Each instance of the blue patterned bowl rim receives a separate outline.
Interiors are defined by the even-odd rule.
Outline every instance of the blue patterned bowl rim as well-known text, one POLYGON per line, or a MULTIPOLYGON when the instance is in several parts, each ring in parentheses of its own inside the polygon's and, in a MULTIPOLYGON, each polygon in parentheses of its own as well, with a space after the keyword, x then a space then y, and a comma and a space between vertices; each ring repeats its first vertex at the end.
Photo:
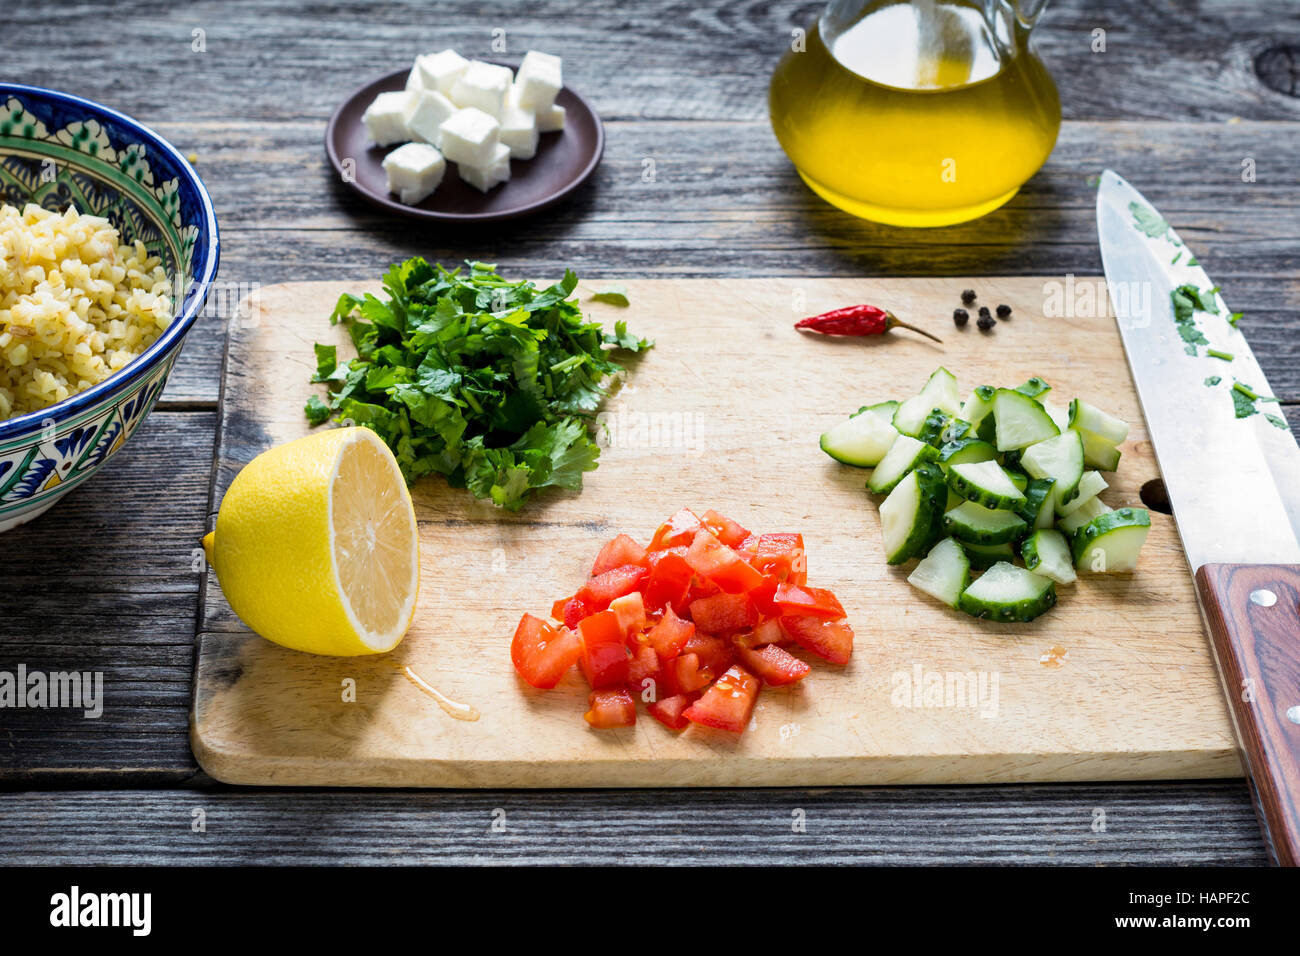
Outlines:
POLYGON ((199 224, 199 243, 206 237, 207 247, 201 266, 192 270, 192 277, 183 308, 159 338, 140 356, 106 380, 57 404, 0 422, 0 440, 19 436, 25 432, 39 430, 47 419, 57 423, 94 406, 107 397, 141 379, 181 343, 202 310, 219 266, 219 236, 215 213, 210 196, 199 177, 185 157, 164 138, 148 127, 122 113, 90 100, 66 93, 29 85, 0 82, 0 103, 10 95, 38 100, 54 101, 86 110, 89 117, 106 117, 116 125, 130 130, 152 151, 164 154, 174 163, 180 179, 178 189, 190 188, 197 194, 202 218, 199 224))

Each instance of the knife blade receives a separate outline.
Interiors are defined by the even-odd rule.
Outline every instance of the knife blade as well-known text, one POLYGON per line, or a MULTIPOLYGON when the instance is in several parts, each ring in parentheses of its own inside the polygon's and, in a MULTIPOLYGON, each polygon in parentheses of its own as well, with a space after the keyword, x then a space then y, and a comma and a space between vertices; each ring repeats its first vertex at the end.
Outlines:
POLYGON ((1275 862, 1292 865, 1300 863, 1300 533, 1300 450, 1276 404, 1255 400, 1256 412, 1238 418, 1232 392, 1237 382, 1259 395, 1273 394, 1243 335, 1228 320, 1226 304, 1175 231, 1139 192, 1109 169, 1100 181, 1097 202, 1098 233, 1108 292, 1167 494, 1197 589, 1264 834, 1275 862), (1191 327, 1176 320, 1170 294, 1181 285, 1193 285, 1218 312, 1195 311, 1191 327), (1207 347, 1232 355, 1230 362, 1209 356, 1207 347))

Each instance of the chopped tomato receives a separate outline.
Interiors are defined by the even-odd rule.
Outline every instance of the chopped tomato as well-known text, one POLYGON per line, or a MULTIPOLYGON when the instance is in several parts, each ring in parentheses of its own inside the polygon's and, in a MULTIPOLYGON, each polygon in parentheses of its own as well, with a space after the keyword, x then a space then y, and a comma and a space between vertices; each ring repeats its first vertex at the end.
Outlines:
POLYGON ((750 533, 738 523, 712 510, 706 510, 702 516, 702 523, 724 544, 732 548, 736 548, 744 541, 750 537, 750 533))
POLYGON ((752 564, 752 560, 756 555, 760 536, 752 534, 735 546, 735 549, 752 564))
POLYGON ((678 693, 696 691, 708 685, 712 678, 708 671, 701 669, 698 657, 691 653, 685 653, 674 659, 666 669, 671 677, 673 686, 678 693))
POLYGON ((609 610, 617 615, 625 642, 647 625, 645 606, 642 594, 638 592, 634 592, 615 599, 609 604, 609 610))
POLYGON ((734 662, 735 652, 730 642, 720 637, 702 633, 697 629, 683 649, 683 653, 693 655, 698 659, 700 670, 711 675, 721 674, 734 662))
POLYGON ((770 644, 780 644, 789 643, 790 639, 782 629, 777 617, 765 618, 751 631, 733 636, 734 641, 748 648, 755 648, 770 644))
POLYGON ((782 582, 775 591, 774 602, 779 608, 782 616, 812 616, 834 620, 844 618, 845 612, 841 604, 830 590, 782 582))
POLYGON ((738 556, 733 550, 721 542, 707 529, 702 528, 696 533, 686 554, 686 561, 699 573, 728 593, 743 593, 756 587, 762 583, 762 575, 738 556))
POLYGON ((603 573, 590 579, 575 595, 575 599, 581 601, 591 611, 605 610, 614 599, 640 589, 649 572, 646 568, 635 565, 626 565, 603 573))
POLYGON ((604 729, 632 726, 636 723, 636 706, 629 692, 624 688, 603 690, 593 690, 589 696, 589 709, 583 717, 593 728, 604 729))
POLYGON ((702 524, 701 520, 691 509, 683 508, 657 529, 651 543, 649 550, 654 551, 681 545, 689 545, 702 524))
POLYGON ((690 615, 697 628, 713 634, 721 634, 751 628, 759 622, 759 614, 745 594, 722 594, 693 600, 690 605, 690 615))
POLYGON ((642 688, 642 681, 648 678, 656 679, 660 668, 660 660, 654 648, 647 645, 634 652, 632 659, 628 662, 627 673, 627 684, 638 693, 642 688))
POLYGON ((591 575, 594 577, 616 568, 631 565, 647 566, 647 551, 631 537, 621 533, 602 548, 592 568, 591 575))
POLYGON ((695 634, 695 624, 678 617, 670 606, 666 609, 662 618, 649 632, 648 639, 661 660, 668 661, 680 654, 688 641, 695 634))
POLYGON ((754 566, 763 573, 776 576, 780 580, 787 580, 796 584, 806 583, 807 573, 807 565, 802 534, 782 533, 767 533, 759 536, 753 562, 754 566))
POLYGON ((807 663, 796 658, 777 644, 771 643, 759 648, 749 648, 737 643, 736 652, 740 663, 752 672, 758 675, 766 683, 773 686, 785 685, 799 681, 808 674, 811 668, 807 663))
POLYGON ((553 688, 581 655, 581 647, 576 634, 567 628, 556 628, 549 623, 530 614, 523 614, 512 640, 511 653, 512 661, 518 673, 532 686, 545 689, 553 688))
POLYGON ((748 592, 747 596, 761 617, 778 617, 781 612, 775 602, 776 590, 783 584, 775 577, 765 577, 760 585, 748 592))
POLYGON ((681 554, 670 551, 654 563, 643 592, 646 605, 653 610, 660 610, 671 607, 677 610, 684 609, 694 572, 681 554))
POLYGON ((603 689, 624 684, 627 680, 628 666, 628 653, 623 632, 616 612, 605 610, 583 619, 577 627, 582 646, 581 667, 592 689, 603 689))
POLYGON ((683 716, 692 722, 715 728, 741 733, 749 723, 761 686, 761 681, 741 666, 734 665, 707 689, 700 699, 694 702, 683 712, 683 716))
POLYGON ((806 616, 780 618, 781 626, 797 644, 833 663, 846 665, 852 653, 854 633, 845 619, 829 620, 806 616))
POLYGON ((692 704, 697 695, 693 694, 678 694, 649 704, 648 711, 653 717, 669 729, 678 730, 686 728, 690 722, 683 716, 683 712, 692 704))

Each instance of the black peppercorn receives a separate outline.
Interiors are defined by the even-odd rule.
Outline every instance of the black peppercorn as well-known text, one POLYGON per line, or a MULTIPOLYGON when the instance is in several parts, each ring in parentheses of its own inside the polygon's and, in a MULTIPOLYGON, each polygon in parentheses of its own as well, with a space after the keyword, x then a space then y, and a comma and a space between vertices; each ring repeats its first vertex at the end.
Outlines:
POLYGON ((1011 315, 1012 311, 1009 305, 1001 304, 996 307, 996 314, 999 319, 1006 319, 1011 315))
POLYGON ((953 319, 956 326, 960 327, 964 327, 967 323, 969 319, 969 314, 966 309, 958 308, 953 311, 953 319))
POLYGON ((986 317, 990 316, 990 309, 986 306, 981 306, 978 313, 982 317, 986 317))
POLYGON ((976 297, 975 291, 971 289, 962 290, 961 299, 964 304, 969 305, 975 301, 976 297))
POLYGON ((993 317, 985 312, 978 317, 977 322, 978 328, 982 331, 988 331, 994 328, 996 321, 993 317))

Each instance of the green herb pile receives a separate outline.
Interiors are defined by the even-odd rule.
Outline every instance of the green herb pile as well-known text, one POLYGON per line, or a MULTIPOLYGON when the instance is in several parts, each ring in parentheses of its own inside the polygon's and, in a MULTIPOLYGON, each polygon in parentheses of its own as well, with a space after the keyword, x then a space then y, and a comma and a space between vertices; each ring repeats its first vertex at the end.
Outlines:
POLYGON ((331 316, 331 324, 345 323, 358 357, 340 362, 334 346, 316 344, 317 371, 311 381, 329 384, 328 401, 313 394, 304 410, 313 426, 332 418, 372 428, 392 449, 408 483, 435 472, 452 484, 513 512, 519 509, 535 489, 553 486, 580 490, 583 472, 595 470, 600 451, 590 434, 591 421, 608 391, 609 378, 623 370, 607 346, 635 353, 654 344, 630 334, 621 320, 611 334, 587 319, 571 296, 579 279, 569 270, 561 282, 541 291, 528 281, 507 281, 490 265, 474 262, 454 272, 416 257, 393 266, 382 279, 388 300, 343 294, 331 316))

